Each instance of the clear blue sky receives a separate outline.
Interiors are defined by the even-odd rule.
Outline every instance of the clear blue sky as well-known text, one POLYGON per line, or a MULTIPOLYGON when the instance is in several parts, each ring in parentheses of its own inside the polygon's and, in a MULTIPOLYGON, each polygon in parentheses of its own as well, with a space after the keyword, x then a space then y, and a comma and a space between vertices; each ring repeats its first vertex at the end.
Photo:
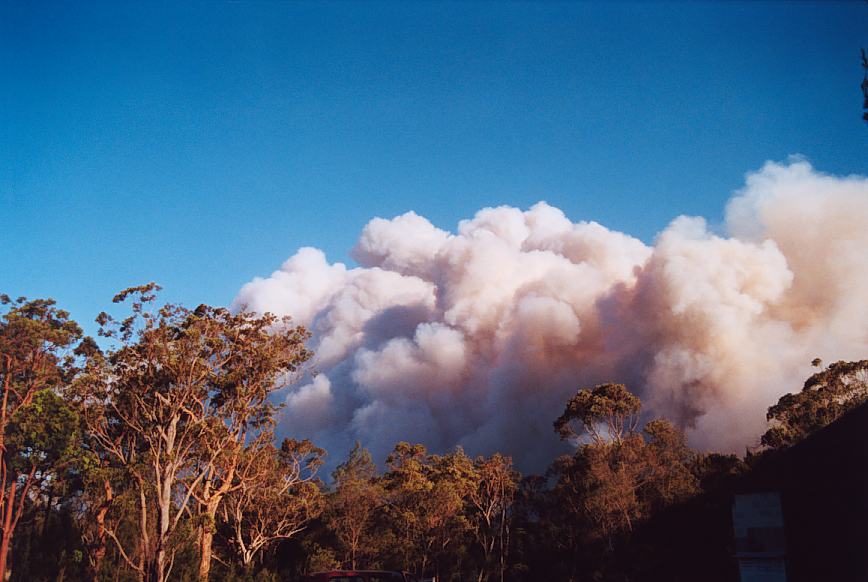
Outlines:
POLYGON ((140 2, 47 3, 0 0, 0 293, 54 297, 87 324, 121 287, 155 279, 165 287, 167 299, 227 304, 245 281, 271 272, 300 246, 318 246, 334 260, 346 260, 360 228, 374 215, 388 217, 413 209, 446 229, 486 204, 530 205, 541 198, 563 209, 572 220, 592 219, 650 241, 676 214, 698 214, 720 222, 724 200, 764 161, 803 153, 823 172, 868 174, 868 126, 861 122, 859 47, 868 44, 868 4, 852 3, 454 3, 140 2))

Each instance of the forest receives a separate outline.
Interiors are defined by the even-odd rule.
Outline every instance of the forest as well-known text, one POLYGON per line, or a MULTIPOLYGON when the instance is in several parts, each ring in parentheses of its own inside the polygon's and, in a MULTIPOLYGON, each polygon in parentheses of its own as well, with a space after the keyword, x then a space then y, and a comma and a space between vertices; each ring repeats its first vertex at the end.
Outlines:
POLYGON ((768 410, 769 426, 760 443, 742 456, 691 450, 681 428, 664 418, 648 418, 638 397, 618 381, 577 390, 551 428, 575 449, 554 461, 544 474, 521 475, 506 454, 470 457, 461 448, 434 453, 421 444, 398 442, 386 459, 374 459, 360 442, 331 474, 323 474, 325 451, 309 440, 278 439, 275 426, 281 410, 275 394, 291 385, 310 365, 309 332, 289 319, 202 305, 193 309, 161 301, 157 284, 128 288, 114 297, 113 314, 98 315, 99 339, 90 338, 54 300, 0 297, 0 581, 292 581, 309 572, 342 567, 400 569, 442 581, 623 580, 732 580, 735 573, 729 515, 733 484, 763 457, 780 453, 868 399, 868 360, 825 364, 815 359, 816 374, 768 410))

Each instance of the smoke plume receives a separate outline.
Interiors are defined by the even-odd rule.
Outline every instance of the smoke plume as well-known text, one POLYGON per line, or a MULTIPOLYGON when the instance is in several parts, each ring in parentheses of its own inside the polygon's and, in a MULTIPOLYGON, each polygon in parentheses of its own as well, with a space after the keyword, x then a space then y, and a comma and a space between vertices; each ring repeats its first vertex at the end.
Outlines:
POLYGON ((514 456, 522 469, 540 470, 562 449, 551 426, 576 388, 607 381, 623 382, 640 395, 649 414, 666 416, 685 428, 693 446, 736 452, 755 443, 765 426, 765 409, 784 393, 800 388, 815 355, 828 360, 864 358, 868 349, 868 179, 819 174, 804 160, 785 164, 769 163, 752 175, 726 207, 725 235, 712 233, 703 218, 678 216, 651 245, 593 222, 572 222, 559 210, 541 201, 526 211, 510 207, 486 208, 459 224, 456 233, 444 232, 413 211, 389 220, 375 218, 366 225, 352 254, 359 268, 329 262, 320 250, 303 247, 268 278, 257 278, 243 287, 233 305, 290 316, 312 329, 316 372, 288 391, 282 433, 313 438, 338 458, 358 439, 380 458, 399 440, 422 442, 437 451, 459 444, 474 455, 501 450, 514 456))

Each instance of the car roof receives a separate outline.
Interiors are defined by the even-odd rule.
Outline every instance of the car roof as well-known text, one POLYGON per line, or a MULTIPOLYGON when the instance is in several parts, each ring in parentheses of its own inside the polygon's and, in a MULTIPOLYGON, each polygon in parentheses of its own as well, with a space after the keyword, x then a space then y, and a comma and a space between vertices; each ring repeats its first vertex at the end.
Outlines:
POLYGON ((309 574, 304 578, 312 582, 316 581, 325 582, 338 578, 349 578, 356 577, 368 580, 372 578, 381 579, 387 579, 404 582, 408 579, 406 573, 399 571, 375 570, 331 570, 333 571, 317 572, 309 574))

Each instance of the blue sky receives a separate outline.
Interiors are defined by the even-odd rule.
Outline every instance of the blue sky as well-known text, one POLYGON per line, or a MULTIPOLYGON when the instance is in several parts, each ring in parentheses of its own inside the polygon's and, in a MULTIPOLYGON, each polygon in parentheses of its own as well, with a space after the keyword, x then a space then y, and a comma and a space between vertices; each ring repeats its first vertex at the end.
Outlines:
POLYGON ((345 260, 362 226, 373 216, 389 217, 412 209, 449 230, 482 206, 504 204, 525 207, 542 199, 563 209, 572 220, 592 219, 649 241, 677 214, 699 214, 719 223, 725 202, 747 172, 795 153, 806 155, 819 170, 835 174, 868 173, 868 126, 861 122, 859 47, 868 44, 868 7, 863 3, 449 3, 143 2, 37 3, 1 1, 0 12, 0 293, 53 297, 88 325, 119 288, 155 279, 166 288, 166 298, 189 303, 228 304, 241 285, 256 275, 267 275, 300 246, 322 247, 332 260, 345 260))

